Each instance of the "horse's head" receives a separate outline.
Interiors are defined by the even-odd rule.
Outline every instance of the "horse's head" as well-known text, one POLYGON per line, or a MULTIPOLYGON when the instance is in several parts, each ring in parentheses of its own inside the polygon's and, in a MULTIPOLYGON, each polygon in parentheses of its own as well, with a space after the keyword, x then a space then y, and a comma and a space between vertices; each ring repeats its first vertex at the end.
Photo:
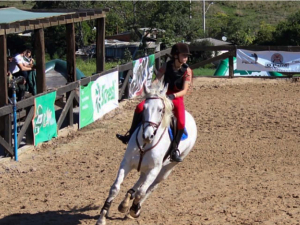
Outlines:
POLYGON ((153 140, 159 128, 166 128, 170 123, 172 115, 173 117, 172 111, 173 105, 171 100, 166 97, 167 87, 168 86, 164 87, 162 83, 158 82, 158 83, 149 89, 148 87, 144 86, 144 91, 146 96, 146 100, 144 105, 143 120, 143 138, 145 143, 151 143, 153 140))

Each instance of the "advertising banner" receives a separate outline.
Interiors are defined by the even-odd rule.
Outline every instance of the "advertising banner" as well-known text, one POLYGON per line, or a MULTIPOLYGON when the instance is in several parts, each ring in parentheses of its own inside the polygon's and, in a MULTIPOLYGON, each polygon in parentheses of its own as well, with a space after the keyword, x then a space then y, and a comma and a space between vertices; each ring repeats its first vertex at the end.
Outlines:
POLYGON ((239 49, 237 49, 237 69, 240 70, 263 71, 287 72, 300 72, 300 54, 297 52, 273 51, 254 51, 239 49))
POLYGON ((34 137, 34 145, 36 146, 37 144, 42 142, 51 140, 53 137, 57 137, 57 127, 55 115, 55 107, 54 107, 56 96, 56 92, 51 92, 51 93, 38 97, 35 98, 35 113, 32 121, 34 137))
POLYGON ((95 121, 100 118, 107 113, 114 109, 118 107, 118 71, 116 71, 111 73, 104 75, 100 77, 96 80, 91 82, 86 86, 80 86, 80 102, 79 106, 80 110, 79 119, 79 129, 95 121))
MULTIPOLYGON (((237 70, 236 59, 236 57, 233 57, 234 66, 233 70, 234 74, 235 77, 240 76, 282 76, 282 74, 277 72, 263 71, 259 71, 241 70, 237 70)), ((219 64, 214 74, 214 76, 229 76, 229 58, 222 60, 219 64)))
POLYGON ((129 98, 133 98, 137 96, 140 96, 143 92, 143 86, 144 84, 148 86, 152 85, 151 84, 153 73, 153 67, 155 63, 155 56, 154 54, 147 57, 142 58, 133 61, 133 77, 129 87, 129 98))

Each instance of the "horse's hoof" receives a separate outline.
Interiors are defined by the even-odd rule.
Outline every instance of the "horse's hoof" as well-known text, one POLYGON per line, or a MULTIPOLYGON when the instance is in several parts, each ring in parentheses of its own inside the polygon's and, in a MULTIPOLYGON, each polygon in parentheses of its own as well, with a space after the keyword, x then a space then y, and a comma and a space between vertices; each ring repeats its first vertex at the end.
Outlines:
POLYGON ((125 213, 128 209, 130 207, 124 207, 122 203, 118 206, 118 211, 122 213, 125 213))
POLYGON ((127 219, 130 220, 128 219, 133 220, 136 218, 133 218, 129 213, 125 215, 124 219, 127 219))
POLYGON ((130 209, 130 214, 133 218, 137 218, 141 215, 140 214, 141 207, 139 203, 137 204, 135 204, 133 203, 130 209))
POLYGON ((124 213, 128 211, 129 207, 129 203, 131 199, 132 195, 134 192, 133 190, 129 190, 126 194, 124 199, 120 204, 118 207, 118 211, 122 213, 124 213))
POLYGON ((106 220, 101 220, 103 219, 99 218, 96 224, 97 225, 106 225, 106 220))
POLYGON ((131 210, 130 211, 130 216, 134 218, 138 218, 140 215, 140 210, 138 210, 135 214, 135 211, 131 210))
POLYGON ((96 225, 106 225, 106 218, 108 211, 104 209, 102 210, 101 211, 100 216, 96 223, 96 225))

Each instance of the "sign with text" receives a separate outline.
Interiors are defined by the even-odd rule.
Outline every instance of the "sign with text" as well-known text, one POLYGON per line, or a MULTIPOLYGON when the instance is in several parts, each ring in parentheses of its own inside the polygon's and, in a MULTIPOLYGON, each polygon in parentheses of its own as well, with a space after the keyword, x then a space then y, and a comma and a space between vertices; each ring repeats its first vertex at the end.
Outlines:
POLYGON ((79 129, 95 121, 100 118, 107 113, 114 109, 118 107, 118 71, 117 71, 104 75, 100 77, 96 80, 91 82, 86 86, 80 86, 80 100, 79 129))
POLYGON ((34 145, 36 146, 37 144, 42 142, 51 140, 53 137, 57 137, 57 127, 55 115, 55 107, 54 107, 56 96, 56 92, 51 92, 51 93, 38 97, 35 98, 35 113, 32 122, 33 126, 34 140, 34 145))
POLYGON ((241 70, 264 71, 287 72, 300 72, 300 54, 297 52, 275 51, 253 51, 241 49, 237 49, 237 69, 241 70))
POLYGON ((129 98, 135 98, 133 97, 140 96, 143 92, 143 85, 146 84, 144 85, 150 86, 152 81, 153 72, 153 68, 155 63, 155 54, 142 58, 133 61, 133 77, 129 87, 129 98))

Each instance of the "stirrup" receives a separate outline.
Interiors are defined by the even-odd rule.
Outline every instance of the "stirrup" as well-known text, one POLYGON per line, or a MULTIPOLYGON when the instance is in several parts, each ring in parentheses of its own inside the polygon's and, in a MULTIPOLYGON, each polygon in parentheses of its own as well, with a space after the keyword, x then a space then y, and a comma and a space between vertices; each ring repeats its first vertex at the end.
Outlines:
POLYGON ((130 139, 130 135, 128 134, 123 135, 117 134, 116 133, 116 137, 121 141, 122 141, 123 144, 127 144, 128 143, 130 139))
POLYGON ((183 160, 180 156, 180 152, 178 148, 177 149, 173 149, 171 152, 170 157, 171 161, 180 162, 184 161, 183 160))

